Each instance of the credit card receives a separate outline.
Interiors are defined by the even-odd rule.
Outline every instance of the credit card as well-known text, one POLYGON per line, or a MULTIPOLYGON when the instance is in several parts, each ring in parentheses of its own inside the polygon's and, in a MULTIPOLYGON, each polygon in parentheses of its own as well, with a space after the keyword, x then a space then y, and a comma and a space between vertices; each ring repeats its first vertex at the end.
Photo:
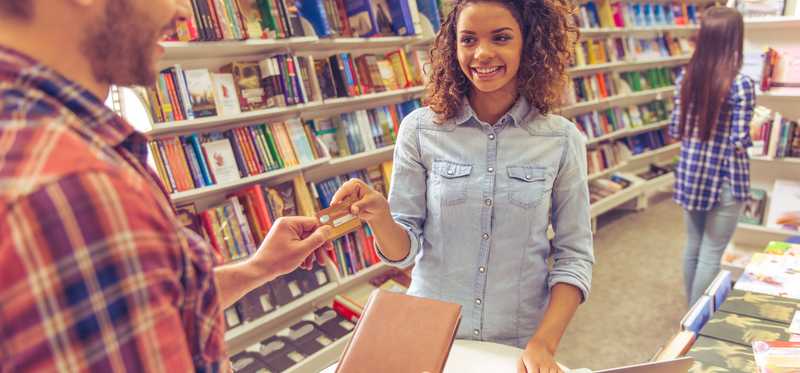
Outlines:
POLYGON ((316 216, 320 224, 332 227, 331 233, 329 239, 330 240, 338 238, 358 229, 362 226, 361 220, 356 216, 350 213, 350 208, 353 202, 351 201, 342 201, 341 203, 319 211, 316 216))

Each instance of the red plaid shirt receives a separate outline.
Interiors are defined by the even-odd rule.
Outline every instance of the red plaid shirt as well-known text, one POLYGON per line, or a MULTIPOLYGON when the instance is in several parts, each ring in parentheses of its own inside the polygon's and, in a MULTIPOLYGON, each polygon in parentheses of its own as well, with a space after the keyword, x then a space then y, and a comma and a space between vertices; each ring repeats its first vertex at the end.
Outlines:
POLYGON ((0 47, 0 372, 162 372, 219 372, 225 359, 224 326, 212 270, 214 262, 209 246, 200 237, 180 227, 166 193, 146 163, 146 139, 93 95, 52 70, 15 51, 0 47))

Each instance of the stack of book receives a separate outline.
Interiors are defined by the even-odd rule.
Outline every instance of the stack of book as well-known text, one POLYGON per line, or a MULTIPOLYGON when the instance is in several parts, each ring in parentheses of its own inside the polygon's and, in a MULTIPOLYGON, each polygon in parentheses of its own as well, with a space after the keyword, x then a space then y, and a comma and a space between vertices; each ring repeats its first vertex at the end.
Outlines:
POLYGON ((619 175, 613 175, 607 178, 603 178, 594 180, 589 183, 590 201, 591 203, 595 203, 599 201, 623 190, 624 189, 629 187, 632 183, 631 181, 619 175))

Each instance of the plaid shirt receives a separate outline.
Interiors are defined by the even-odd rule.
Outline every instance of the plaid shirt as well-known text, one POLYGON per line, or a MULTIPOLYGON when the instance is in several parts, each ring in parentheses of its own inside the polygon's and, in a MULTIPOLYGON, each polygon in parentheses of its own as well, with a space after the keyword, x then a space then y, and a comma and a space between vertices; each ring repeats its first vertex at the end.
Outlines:
MULTIPOLYGON (((719 114, 717 128, 713 131, 709 141, 702 141, 696 131, 691 136, 682 139, 680 158, 676 171, 675 193, 672 198, 685 209, 706 211, 711 209, 718 203, 722 182, 730 182, 734 198, 739 201, 747 201, 749 194, 749 160, 745 149, 752 145, 749 126, 753 113, 755 97, 754 83, 749 77, 738 74, 732 84, 728 96, 719 114)), ((669 126, 669 134, 674 138, 681 138, 679 129, 680 109, 680 77, 674 95, 674 108, 669 126)))
POLYGON ((199 237, 180 227, 165 191, 146 165, 146 139, 93 95, 57 73, 16 52, 0 46, 0 372, 219 372, 225 357, 221 310, 212 270, 214 263, 210 248, 199 237))

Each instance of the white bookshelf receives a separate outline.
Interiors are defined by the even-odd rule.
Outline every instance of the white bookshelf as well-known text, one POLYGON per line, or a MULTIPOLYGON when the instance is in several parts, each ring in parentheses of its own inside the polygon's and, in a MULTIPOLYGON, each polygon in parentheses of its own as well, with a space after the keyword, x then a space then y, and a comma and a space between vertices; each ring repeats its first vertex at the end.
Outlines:
POLYGON ((669 86, 660 88, 652 89, 612 96, 592 101, 582 102, 567 106, 562 107, 558 109, 560 114, 568 117, 596 110, 601 110, 613 107, 621 106, 625 106, 643 103, 655 100, 659 100, 672 97, 674 92, 675 86, 669 86))
POLYGON ((225 336, 226 345, 230 355, 235 354, 290 326, 318 307, 329 305, 334 296, 357 286, 364 284, 374 277, 390 269, 389 265, 382 263, 377 263, 353 275, 340 279, 332 278, 331 282, 312 292, 304 295, 298 299, 269 313, 258 319, 241 325, 226 331, 225 336))
POLYGON ((352 333, 335 341, 321 350, 288 369, 283 372, 285 373, 317 373, 333 365, 340 357, 352 337, 352 333))
POLYGON ((615 131, 598 137, 592 138, 587 140, 587 145, 594 145, 606 141, 614 140, 615 139, 633 136, 646 132, 662 129, 668 125, 669 121, 665 120, 654 123, 615 131))
POLYGON ((774 31, 789 28, 800 27, 800 17, 796 16, 769 16, 767 17, 753 17, 745 19, 745 28, 750 30, 761 29, 774 31))
POLYGON ((580 31, 581 37, 587 38, 590 37, 605 37, 619 35, 640 34, 644 33, 665 32, 670 32, 674 33, 681 32, 692 32, 699 29, 699 25, 653 25, 655 26, 643 27, 609 28, 581 28, 580 31))
POLYGON ((638 198, 642 193, 644 184, 629 175, 622 175, 627 179, 632 181, 632 184, 626 188, 616 193, 602 199, 596 202, 591 205, 591 217, 593 219, 602 214, 638 198))
POLYGON ((652 58, 645 58, 629 61, 621 61, 573 67, 566 70, 570 75, 579 75, 583 74, 596 73, 600 71, 613 71, 626 70, 645 69, 651 67, 673 66, 683 64, 689 61, 690 55, 677 56, 652 58))
POLYGON ((246 124, 253 124, 266 121, 278 121, 300 116, 310 118, 344 112, 355 111, 420 97, 426 88, 417 86, 403 89, 368 94, 355 97, 343 98, 337 98, 316 102, 284 107, 244 112, 240 114, 227 116, 216 116, 187 120, 153 124, 152 130, 146 131, 147 135, 154 137, 172 136, 185 133, 210 131, 230 126, 239 127, 246 124))
POLYGON ((165 51, 162 61, 164 63, 194 59, 204 59, 210 56, 219 57, 245 57, 275 53, 311 52, 376 49, 402 48, 408 45, 418 44, 426 40, 421 37, 402 37, 398 36, 363 38, 319 38, 315 36, 306 36, 282 39, 260 39, 188 42, 169 41, 160 43, 165 51))
POLYGON ((306 164, 296 166, 292 166, 272 171, 257 175, 248 176, 234 182, 225 183, 174 193, 170 196, 173 203, 177 205, 214 195, 223 194, 254 184, 259 183, 270 182, 276 184, 291 179, 304 170, 322 166, 329 162, 331 158, 322 158, 306 164))

